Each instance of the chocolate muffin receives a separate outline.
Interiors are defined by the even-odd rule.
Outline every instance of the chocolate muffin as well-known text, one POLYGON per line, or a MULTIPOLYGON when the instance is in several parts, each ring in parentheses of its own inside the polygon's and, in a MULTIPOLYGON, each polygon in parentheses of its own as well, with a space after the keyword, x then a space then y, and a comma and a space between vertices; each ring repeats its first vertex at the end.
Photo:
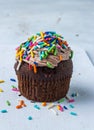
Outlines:
POLYGON ((21 94, 28 99, 31 100, 42 102, 46 101, 47 102, 57 101, 58 100, 66 96, 67 93, 69 89, 70 80, 72 75, 73 67, 72 60, 71 60, 73 52, 70 48, 67 43, 61 35, 54 33, 56 32, 44 32, 38 33, 35 35, 29 38, 28 39, 28 40, 20 45, 16 50, 16 62, 14 66, 18 80, 18 87, 21 94))

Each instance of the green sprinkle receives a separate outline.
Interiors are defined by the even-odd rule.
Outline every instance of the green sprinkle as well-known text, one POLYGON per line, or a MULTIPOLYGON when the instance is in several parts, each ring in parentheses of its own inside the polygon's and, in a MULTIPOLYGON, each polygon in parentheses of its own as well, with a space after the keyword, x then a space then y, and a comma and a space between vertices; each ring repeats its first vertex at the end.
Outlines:
POLYGON ((50 43, 54 44, 56 42, 56 38, 53 42, 50 43))
POLYGON ((73 51, 71 50, 70 60, 71 59, 73 58, 73 51))
POLYGON ((54 45, 48 49, 49 54, 54 48, 55 50, 56 46, 54 45))
POLYGON ((11 104, 8 100, 7 100, 6 102, 9 107, 11 104))
POLYGON ((57 37, 63 38, 61 35, 57 34, 52 34, 57 37))
POLYGON ((64 98, 63 98, 59 100, 58 103, 60 103, 64 102, 64 98))
POLYGON ((57 48, 55 48, 54 53, 55 57, 57 54, 57 48))
POLYGON ((48 69, 49 68, 54 68, 52 64, 49 62, 47 62, 48 69))
POLYGON ((16 86, 12 85, 11 86, 12 88, 16 88, 16 86))
POLYGON ((45 50, 45 58, 47 58, 48 54, 47 50, 46 52, 45 50))
POLYGON ((43 43, 44 44, 40 45, 40 48, 42 48, 47 44, 43 43))
POLYGON ((34 36, 32 36, 29 38, 28 39, 29 42, 33 40, 34 38, 34 36))

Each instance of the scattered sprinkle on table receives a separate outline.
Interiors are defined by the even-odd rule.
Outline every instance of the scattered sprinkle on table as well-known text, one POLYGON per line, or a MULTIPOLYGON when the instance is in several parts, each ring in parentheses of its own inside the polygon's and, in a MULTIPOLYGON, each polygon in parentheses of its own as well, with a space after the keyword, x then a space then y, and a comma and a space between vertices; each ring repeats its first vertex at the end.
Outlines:
POLYGON ((2 88, 0 88, 0 92, 4 92, 2 88))
POLYGON ((67 110, 69 109, 65 106, 62 107, 66 110, 67 110))
POLYGON ((10 81, 16 82, 16 80, 12 78, 10 78, 10 81))
POLYGON ((20 105, 18 105, 17 104, 16 109, 19 109, 23 107, 20 105))
POLYGON ((16 88, 12 88, 12 91, 18 92, 20 91, 16 88))
POLYGON ((30 116, 29 115, 28 120, 32 120, 32 117, 30 116))
POLYGON ((7 100, 6 103, 9 107, 11 105, 10 101, 7 100))
POLYGON ((74 108, 74 107, 71 103, 69 106, 70 108, 74 108))
POLYGON ((22 96, 20 93, 18 96, 22 96))
POLYGON ((51 102, 48 106, 48 109, 51 109, 55 107, 56 105, 52 103, 51 102))
POLYGON ((0 111, 2 112, 0 113, 5 113, 9 112, 5 109, 0 111))
POLYGON ((46 106, 48 104, 46 102, 42 102, 42 106, 46 106))
POLYGON ((77 93, 72 93, 71 96, 73 97, 75 97, 79 94, 77 93))
POLYGON ((23 106, 21 107, 26 107, 26 105, 24 101, 25 100, 19 100, 19 105, 23 106))
POLYGON ((63 111, 63 107, 61 105, 57 105, 57 109, 61 111, 62 112, 63 111))
POLYGON ((77 113, 73 112, 70 112, 71 115, 77 116, 77 113))
POLYGON ((68 100, 69 103, 75 102, 75 100, 73 99, 68 100))
POLYGON ((63 98, 59 100, 58 103, 60 103, 64 102, 64 98, 63 98))
POLYGON ((5 81, 4 80, 0 80, 0 83, 4 83, 5 81))
POLYGON ((12 88, 16 88, 16 86, 12 85, 11 86, 12 88))
POLYGON ((34 108, 38 109, 39 111, 40 109, 40 107, 38 105, 34 105, 34 108))

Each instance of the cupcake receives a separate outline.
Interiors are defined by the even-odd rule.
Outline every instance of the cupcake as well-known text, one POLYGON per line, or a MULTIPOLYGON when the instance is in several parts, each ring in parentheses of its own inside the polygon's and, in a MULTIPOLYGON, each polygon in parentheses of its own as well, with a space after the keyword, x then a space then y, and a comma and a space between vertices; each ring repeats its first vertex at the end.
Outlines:
POLYGON ((72 75, 73 67, 72 60, 71 60, 73 53, 73 52, 69 46, 68 45, 67 41, 65 41, 63 37, 55 32, 49 31, 47 32, 43 32, 37 33, 37 34, 30 37, 27 41, 23 43, 18 47, 16 49, 16 62, 14 66, 15 71, 17 76, 18 82, 18 87, 21 94, 25 97, 30 100, 41 102, 47 101, 45 102, 51 102, 56 101, 66 96, 67 93, 69 89, 70 81, 72 75))

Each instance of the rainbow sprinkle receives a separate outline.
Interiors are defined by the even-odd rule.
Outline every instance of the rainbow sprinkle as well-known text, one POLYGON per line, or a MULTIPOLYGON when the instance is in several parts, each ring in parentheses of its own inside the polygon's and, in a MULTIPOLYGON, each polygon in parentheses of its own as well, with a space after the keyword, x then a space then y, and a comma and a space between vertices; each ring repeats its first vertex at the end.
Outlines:
POLYGON ((70 60, 73 56, 73 51, 68 47, 68 43, 65 41, 63 37, 55 32, 51 31, 46 31, 48 32, 43 32, 37 33, 37 34, 30 37, 27 41, 23 43, 18 47, 16 49, 16 59, 19 63, 16 69, 19 70, 22 62, 23 61, 29 64, 29 69, 33 68, 35 74, 36 72, 37 74, 37 66, 45 66, 52 69, 58 65, 58 63, 62 61, 63 60, 68 60, 70 57, 70 60))

